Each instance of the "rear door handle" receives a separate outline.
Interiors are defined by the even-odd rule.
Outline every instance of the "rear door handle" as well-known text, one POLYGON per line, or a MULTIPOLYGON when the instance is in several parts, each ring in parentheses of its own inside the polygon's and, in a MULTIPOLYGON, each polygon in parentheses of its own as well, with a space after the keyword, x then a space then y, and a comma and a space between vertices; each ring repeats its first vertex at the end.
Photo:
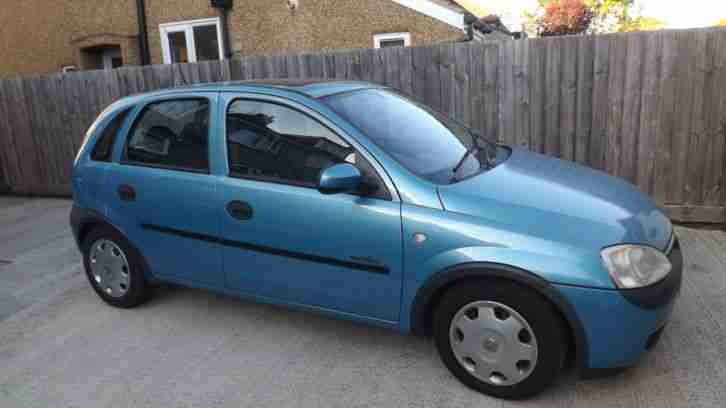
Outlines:
POLYGON ((238 220, 245 221, 251 219, 253 215, 253 210, 251 206, 247 203, 242 201, 232 201, 227 204, 226 209, 230 216, 238 220))
POLYGON ((117 191, 118 194, 120 199, 125 202, 132 202, 136 200, 136 194, 135 190, 132 186, 124 184, 124 185, 119 186, 118 190, 117 191))

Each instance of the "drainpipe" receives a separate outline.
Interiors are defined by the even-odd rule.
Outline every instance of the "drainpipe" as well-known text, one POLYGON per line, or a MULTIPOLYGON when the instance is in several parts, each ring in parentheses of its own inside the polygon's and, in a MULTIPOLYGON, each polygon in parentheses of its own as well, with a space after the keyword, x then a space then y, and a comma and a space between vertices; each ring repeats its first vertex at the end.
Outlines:
POLYGON ((146 13, 145 0, 136 0, 138 31, 138 41, 140 56, 140 61, 141 65, 149 65, 151 60, 150 56, 148 40, 148 35, 146 23, 146 13))
POLYGON ((465 13, 464 19, 466 30, 466 41, 473 41, 474 39, 474 25, 478 19, 472 14, 468 12, 465 13))
POLYGON ((219 10, 221 21, 221 26, 223 41, 224 59, 231 59, 233 55, 232 52, 229 25, 229 11, 232 9, 234 0, 211 0, 211 6, 219 10))

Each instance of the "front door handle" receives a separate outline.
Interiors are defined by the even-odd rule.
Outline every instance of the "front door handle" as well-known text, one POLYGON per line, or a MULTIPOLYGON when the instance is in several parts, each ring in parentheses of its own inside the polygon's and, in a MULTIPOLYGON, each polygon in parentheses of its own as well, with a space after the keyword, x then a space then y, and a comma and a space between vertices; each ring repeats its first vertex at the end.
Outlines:
POLYGON ((227 204, 226 208, 229 215, 238 220, 245 221, 251 219, 253 215, 253 210, 251 206, 247 203, 242 201, 232 201, 227 204))
POLYGON ((136 194, 135 190, 132 186, 124 184, 124 185, 119 186, 118 190, 117 191, 118 194, 120 199, 125 202, 132 202, 136 200, 136 194))

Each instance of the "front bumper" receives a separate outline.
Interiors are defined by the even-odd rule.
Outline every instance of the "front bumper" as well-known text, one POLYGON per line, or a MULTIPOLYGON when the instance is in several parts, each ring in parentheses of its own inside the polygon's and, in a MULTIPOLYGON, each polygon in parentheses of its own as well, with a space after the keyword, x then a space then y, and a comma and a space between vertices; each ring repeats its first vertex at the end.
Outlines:
POLYGON ((583 343, 586 349, 582 355, 583 377, 590 377, 597 374, 609 373, 635 364, 645 352, 655 346, 672 312, 674 304, 680 289, 682 279, 683 259, 680 247, 676 239, 668 256, 672 265, 672 270, 664 280, 648 287, 630 290, 619 290, 597 289, 563 285, 554 285, 572 306, 584 329, 586 339, 583 343))

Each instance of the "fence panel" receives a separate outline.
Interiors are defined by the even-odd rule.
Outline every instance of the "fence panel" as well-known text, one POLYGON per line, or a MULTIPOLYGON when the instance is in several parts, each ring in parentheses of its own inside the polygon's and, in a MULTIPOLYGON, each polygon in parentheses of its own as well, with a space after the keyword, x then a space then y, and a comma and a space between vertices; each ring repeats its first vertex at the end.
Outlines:
POLYGON ((141 92, 205 82, 274 78, 332 78, 370 81, 390 86, 471 126, 478 133, 506 143, 571 160, 625 178, 650 195, 675 218, 682 221, 726 222, 726 91, 726 28, 567 37, 495 42, 447 44, 422 47, 347 51, 334 53, 248 57, 240 59, 183 64, 123 68, 111 71, 97 71, 0 80, 0 173, 11 190, 20 193, 69 194, 71 164, 86 129, 103 108, 118 98, 141 92))

